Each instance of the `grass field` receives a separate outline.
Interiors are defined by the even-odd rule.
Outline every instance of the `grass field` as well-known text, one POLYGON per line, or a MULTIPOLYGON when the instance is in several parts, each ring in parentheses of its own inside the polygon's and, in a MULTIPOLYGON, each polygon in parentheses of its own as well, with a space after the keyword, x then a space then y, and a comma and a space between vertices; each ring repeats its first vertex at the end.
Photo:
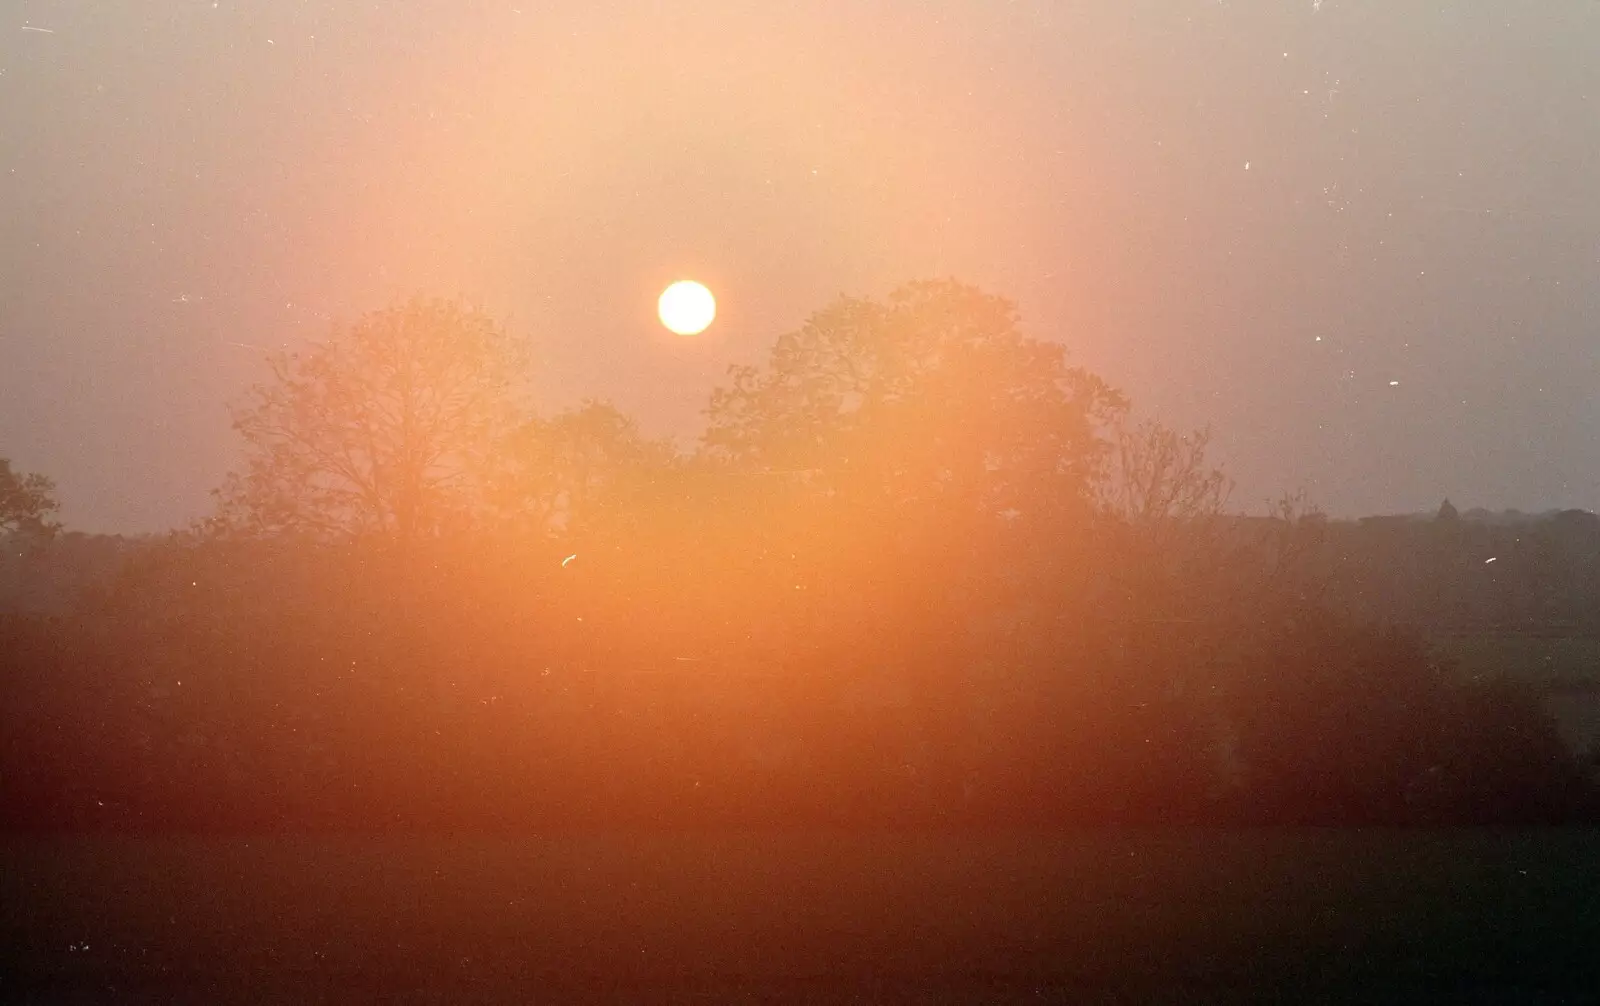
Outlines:
POLYGON ((682 835, 427 839, 9 839, 0 844, 0 999, 10 1002, 147 1002, 814 1001, 1283 1001, 1588 1002, 1600 991, 1600 832, 1201 832, 957 835, 682 835))
POLYGON ((1539 685, 1600 685, 1600 638, 1484 634, 1442 638, 1437 644, 1442 652, 1457 661, 1462 674, 1471 678, 1491 678, 1505 676, 1539 685))
POLYGON ((1461 674, 1469 679, 1484 680, 1503 678, 1526 682, 1541 692, 1564 738, 1576 752, 1588 752, 1600 744, 1600 638, 1486 634, 1443 638, 1436 643, 1440 651, 1455 661, 1461 674))

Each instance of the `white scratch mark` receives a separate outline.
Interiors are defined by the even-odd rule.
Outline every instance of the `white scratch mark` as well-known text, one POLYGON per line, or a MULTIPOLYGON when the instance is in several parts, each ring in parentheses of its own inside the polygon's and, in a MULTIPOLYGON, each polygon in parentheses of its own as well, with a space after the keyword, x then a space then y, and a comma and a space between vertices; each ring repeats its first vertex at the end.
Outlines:
POLYGON ((578 557, 575 553, 566 557, 561 561, 560 565, 565 568, 578 557))

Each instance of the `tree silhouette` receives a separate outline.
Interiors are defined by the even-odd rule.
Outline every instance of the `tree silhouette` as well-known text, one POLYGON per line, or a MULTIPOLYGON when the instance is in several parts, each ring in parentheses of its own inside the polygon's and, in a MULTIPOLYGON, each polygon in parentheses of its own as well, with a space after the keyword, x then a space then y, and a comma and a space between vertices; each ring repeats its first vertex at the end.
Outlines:
POLYGON ((785 571, 798 607, 797 624, 823 625, 844 651, 822 660, 866 674, 903 673, 915 682, 909 690, 910 716, 926 755, 920 770, 935 803, 963 792, 977 711, 968 672, 998 644, 995 626, 1025 605, 1023 582, 1063 565, 1082 570, 1055 550, 1062 539, 1084 540, 1108 447, 1103 431, 1125 410, 1122 396, 1088 371, 1068 365, 1064 346, 1022 335, 1014 304, 953 280, 904 285, 883 301, 843 297, 776 342, 766 366, 733 368, 731 384, 713 392, 701 456, 735 475, 778 477, 730 479, 730 499, 748 499, 762 522, 746 551, 785 571))
POLYGON ((486 513, 501 441, 513 424, 524 361, 522 350, 486 314, 450 301, 416 299, 399 306, 369 314, 303 354, 274 354, 270 359, 271 381, 256 386, 233 420, 246 445, 245 465, 217 491, 221 527, 256 534, 296 532, 326 537, 385 535, 404 541, 475 521, 486 513))
POLYGON ((732 385, 713 392, 703 444, 710 455, 753 470, 810 472, 814 487, 859 500, 955 515, 1032 515, 1070 503, 1085 504, 1106 452, 1098 430, 1124 410, 1122 396, 1086 370, 1068 366, 1063 346, 1022 336, 1012 303, 951 280, 904 285, 883 302, 845 297, 810 317, 800 329, 778 339, 766 368, 732 368, 732 385))
POLYGON ((54 497, 55 485, 49 478, 38 474, 26 474, 14 471, 8 459, 0 458, 0 532, 26 531, 47 532, 55 529, 53 515, 58 509, 58 504, 54 497))
POLYGON ((507 441, 508 472, 504 486, 507 509, 540 533, 576 534, 607 521, 623 519, 625 506, 672 464, 675 456, 671 443, 646 438, 635 421, 609 403, 590 400, 550 418, 535 418, 513 432, 507 441))
POLYGON ((1208 457, 1211 431, 1204 429, 1183 433, 1151 419, 1134 425, 1118 422, 1112 432, 1110 458, 1103 478, 1097 483, 1097 495, 1107 540, 1116 542, 1117 552, 1103 580, 1119 603, 1138 607, 1141 618, 1163 623, 1192 617, 1197 605, 1219 602, 1226 573, 1238 567, 1229 554, 1237 549, 1222 514, 1233 483, 1208 457))
POLYGON ((1108 512, 1134 525, 1146 526, 1168 522, 1185 523, 1217 517, 1221 513, 1231 490, 1231 480, 1219 469, 1212 466, 1207 457, 1210 441, 1209 428, 1183 434, 1152 419, 1131 427, 1119 423, 1113 434, 1111 463, 1100 488, 1100 502, 1108 512))

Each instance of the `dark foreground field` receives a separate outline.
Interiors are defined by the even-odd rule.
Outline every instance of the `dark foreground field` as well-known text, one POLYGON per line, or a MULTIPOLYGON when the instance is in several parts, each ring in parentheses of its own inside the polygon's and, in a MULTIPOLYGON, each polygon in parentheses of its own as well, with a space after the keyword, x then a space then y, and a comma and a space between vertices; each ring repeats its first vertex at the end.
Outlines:
POLYGON ((0 879, 0 1000, 28 1002, 454 1002, 604 999, 615 1001, 1289 1001, 1600 1002, 1600 832, 1340 832, 1097 832, 1066 835, 678 835, 512 838, 158 838, 6 839, 0 879))

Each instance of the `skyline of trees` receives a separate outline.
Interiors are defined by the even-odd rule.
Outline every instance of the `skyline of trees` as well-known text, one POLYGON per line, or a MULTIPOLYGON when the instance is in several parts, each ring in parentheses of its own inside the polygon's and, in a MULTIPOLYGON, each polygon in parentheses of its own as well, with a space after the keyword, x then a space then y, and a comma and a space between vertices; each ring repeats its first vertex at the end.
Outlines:
POLYGON ((727 383, 712 390, 699 446, 686 452, 643 434, 636 422, 606 402, 591 401, 547 417, 534 411, 523 394, 530 360, 492 319, 455 302, 419 299, 365 315, 299 355, 273 354, 269 379, 253 388, 233 421, 244 442, 244 464, 218 490, 213 530, 253 534, 305 531, 320 535, 392 534, 401 539, 456 530, 538 529, 548 534, 581 532, 605 506, 607 495, 688 476, 771 476, 805 483, 805 495, 883 518, 922 511, 928 522, 981 534, 993 523, 1082 519, 1114 497, 1209 491, 1220 510, 1221 472, 1203 471, 1206 442, 1186 439, 1146 420, 1135 443, 1122 429, 1130 411, 1125 397, 1093 373, 1067 363, 1065 346, 1024 336, 1013 304, 956 280, 908 283, 880 301, 843 296, 776 341, 764 366, 730 366, 727 383), (1168 448, 1179 443, 1198 445, 1176 466, 1168 448), (1111 483, 1155 479, 1135 491, 1111 483))
MULTIPOLYGON (((524 394, 530 361, 525 347, 483 312, 460 301, 416 296, 367 313, 299 352, 267 354, 268 375, 230 407, 243 461, 211 492, 215 508, 187 530, 242 532, 390 530, 449 520, 567 528, 567 504, 600 490, 625 468, 633 478, 687 464, 810 477, 826 474, 836 494, 851 481, 902 479, 901 493, 988 492, 994 512, 1020 517, 1024 501, 1037 512, 1068 499, 1136 525, 1162 521, 1171 527, 1228 510, 1234 483, 1210 458, 1212 429, 1179 430, 1134 413, 1125 395, 1096 375, 1068 364, 1066 346, 1023 334, 1014 303, 951 279, 906 283, 881 300, 843 295, 774 341, 764 365, 733 365, 709 395, 706 426, 690 450, 648 432, 609 401, 591 399, 546 416, 524 394), (1013 477, 1030 464, 1035 479, 1013 477)), ((59 528, 54 484, 46 475, 16 475, 0 454, 0 531, 59 528)), ((1465 515, 1470 522, 1515 522, 1539 515, 1474 509, 1465 515)))
MULTIPOLYGON (((952 279, 907 283, 880 301, 843 295, 776 340, 764 365, 730 366, 726 382, 711 390, 700 440, 687 450, 649 434, 609 402, 590 399, 551 415, 541 414, 524 395, 530 363, 524 348, 490 317, 458 301, 415 297, 366 314, 298 352, 267 354, 268 374, 231 407, 233 427, 242 440, 240 462, 212 492, 215 510, 195 524, 208 533, 417 534, 453 526, 576 528, 583 522, 567 511, 597 503, 595 496, 676 467, 757 475, 804 475, 815 492, 907 500, 941 497, 954 509, 977 507, 1010 520, 1068 506, 1084 509, 1106 505, 1118 449, 1127 465, 1127 398, 1096 375, 1068 364, 1065 346, 1023 335, 1014 304, 952 279)), ((1139 426, 1146 448, 1160 438, 1189 440, 1148 419, 1139 426)))

